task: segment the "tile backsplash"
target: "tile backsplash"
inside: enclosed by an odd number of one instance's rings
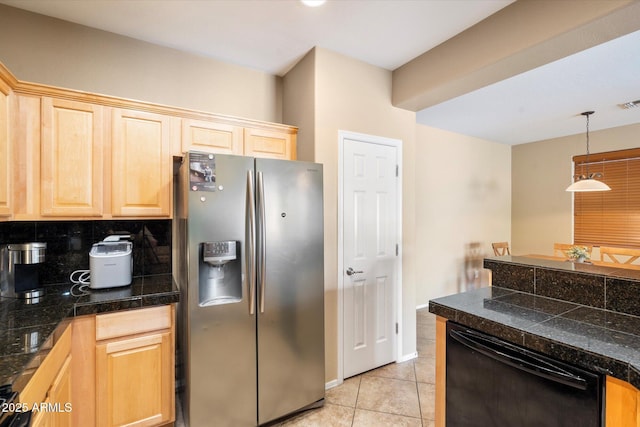
[[[74,270],[89,269],[89,252],[93,244],[112,234],[131,234],[133,243],[134,276],[138,276],[171,272],[171,220],[141,220],[123,221],[103,220],[99,221],[56,221],[0,222],[0,245],[11,243],[47,242],[46,258],[40,269],[40,280],[43,285],[69,282],[69,276]]]

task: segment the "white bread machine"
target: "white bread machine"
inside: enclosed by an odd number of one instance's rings
[[[127,239],[131,236],[109,236],[102,241],[93,245],[89,255],[90,259],[90,282],[89,287],[93,289],[99,289],[126,286],[131,284],[132,280],[133,259],[132,258],[132,242],[120,239]]]

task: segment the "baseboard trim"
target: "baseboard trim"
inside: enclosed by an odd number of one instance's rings
[[[326,383],[325,384],[325,390],[328,390],[332,388],[337,387],[341,383],[337,378]]]
[[[412,360],[418,357],[418,353],[416,352],[411,353],[406,355],[403,355],[398,362],[399,363],[405,362],[411,360]]]

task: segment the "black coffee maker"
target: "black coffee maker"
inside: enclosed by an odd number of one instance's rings
[[[0,250],[0,296],[7,297],[30,299],[35,299],[43,295],[43,290],[40,285],[39,272],[40,266],[45,260],[46,243],[34,242],[29,243],[13,244],[4,245]]]

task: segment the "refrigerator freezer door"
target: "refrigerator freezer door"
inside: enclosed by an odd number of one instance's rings
[[[254,159],[236,156],[216,155],[210,160],[202,159],[181,172],[181,189],[187,196],[188,271],[187,308],[188,314],[186,322],[188,334],[185,355],[186,359],[185,415],[190,426],[254,426],[257,419],[256,388],[256,314],[250,314],[250,302],[245,274],[247,249],[245,216],[247,204],[247,174],[254,169]],[[209,305],[202,305],[199,285],[207,285],[201,281],[228,280],[241,280],[241,298],[238,302]],[[236,242],[236,258],[224,264],[224,278],[206,278],[207,271],[218,268],[203,251],[206,242]],[[207,174],[201,173],[205,163],[213,170]]]
[[[263,259],[258,260],[258,365],[258,419],[261,424],[280,418],[324,398],[324,308],[322,166],[314,163],[256,159],[256,182],[262,181],[262,185],[256,184],[257,200],[264,196],[264,218],[258,218],[257,247],[264,246]]]

